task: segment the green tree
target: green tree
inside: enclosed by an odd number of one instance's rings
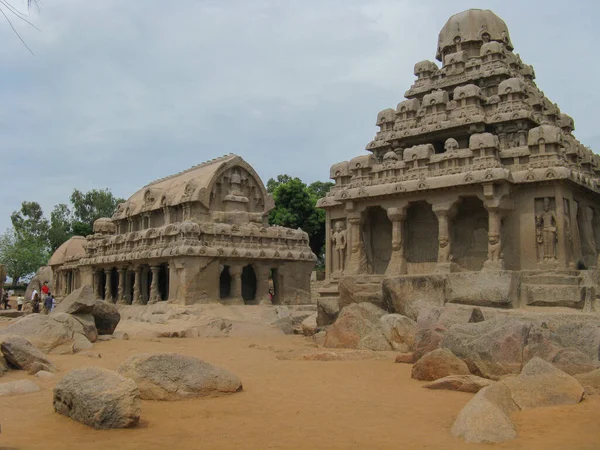
[[[43,211],[38,202],[23,201],[19,211],[14,211],[11,216],[11,221],[15,232],[18,237],[24,239],[29,239],[38,240],[47,243],[49,227],[50,227],[48,220],[44,218]]]
[[[325,211],[315,207],[318,198],[326,193],[331,183],[315,182],[309,187],[298,178],[293,178],[287,175],[279,175],[276,180],[271,178],[267,183],[267,187],[275,201],[275,208],[270,212],[269,219],[270,224],[295,228],[299,228],[308,233],[312,250],[321,260],[323,257],[323,249],[325,241]]]
[[[22,278],[33,274],[42,266],[47,264],[49,256],[45,243],[29,235],[19,236],[14,229],[8,229],[4,234],[0,236],[0,263],[5,265],[8,275],[12,279],[15,284]]]
[[[66,204],[57,204],[54,208],[50,216],[50,226],[48,234],[48,238],[50,249],[52,253],[63,243],[73,236],[73,217],[71,212]]]
[[[312,183],[308,186],[308,190],[315,196],[317,200],[326,196],[326,195],[334,184],[333,182],[325,182],[317,181]]]
[[[111,217],[115,210],[118,204],[124,202],[123,199],[115,197],[109,189],[98,190],[94,189],[84,193],[75,189],[70,198],[73,209],[73,213],[74,219],[72,223],[72,231],[74,235],[87,236],[93,232],[93,224],[98,218],[105,217]]]

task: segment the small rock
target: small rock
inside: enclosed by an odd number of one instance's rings
[[[414,360],[414,355],[411,351],[411,353],[403,353],[396,356],[395,363],[412,364],[413,364]]]
[[[312,336],[314,341],[318,346],[323,347],[325,343],[326,337],[326,330],[323,330],[316,333]]]
[[[115,339],[124,340],[129,340],[129,336],[128,333],[120,331],[116,331],[112,334]]]
[[[4,375],[9,369],[9,367],[7,362],[4,356],[0,356],[0,376]]]
[[[46,379],[55,377],[54,376],[54,374],[44,370],[41,370],[35,374],[36,377]]]
[[[579,350],[574,348],[563,348],[557,352],[555,356],[552,360],[553,365],[567,374],[572,375],[590,372],[598,368],[598,363],[593,361],[586,354]]]
[[[26,394],[36,392],[41,390],[35,383],[30,380],[18,380],[14,381],[5,383],[0,383],[0,397]]]
[[[91,358],[100,359],[102,358],[101,354],[96,352],[86,351],[87,352],[82,352],[81,355]]]
[[[600,369],[595,370],[587,373],[583,373],[575,375],[574,374],[574,378],[578,380],[583,387],[585,391],[586,395],[600,395]]]
[[[454,355],[449,349],[437,349],[426,354],[416,362],[412,369],[411,375],[413,379],[428,381],[433,381],[451,375],[470,375],[470,371],[465,363]]]
[[[111,335],[99,335],[98,337],[98,341],[109,341],[113,339],[113,336]]]
[[[393,349],[390,343],[386,338],[381,329],[375,329],[375,330],[363,337],[359,342],[357,348],[360,349],[378,351],[389,351]]]
[[[42,352],[36,348],[26,339],[20,336],[8,336],[0,345],[0,350],[9,364],[18,369],[25,370],[29,370],[34,363],[41,363],[47,367],[55,369],[54,365],[50,362]]]
[[[35,361],[37,362],[33,362],[28,370],[28,374],[33,375],[34,375],[41,371],[44,371],[52,373],[56,372],[58,370],[52,365],[46,364],[39,361]]]
[[[315,313],[303,320],[301,325],[302,327],[302,331],[305,336],[312,336],[316,333],[317,327],[317,314]]]
[[[424,388],[433,389],[440,389],[464,392],[476,393],[485,387],[489,386],[494,383],[493,381],[480,377],[472,375],[451,375],[434,381],[423,386]]]
[[[382,330],[385,337],[391,345],[394,350],[404,352],[408,352],[414,349],[416,326],[416,322],[409,318],[398,314],[387,314],[380,318]]]
[[[55,386],[54,391],[53,405],[55,411],[81,423],[98,429],[121,428],[134,426],[139,422],[140,414],[140,394],[135,382],[112,371],[95,367],[85,367],[68,372]]]

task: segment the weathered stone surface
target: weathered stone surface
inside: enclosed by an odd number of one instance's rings
[[[397,355],[395,359],[395,363],[413,364],[414,360],[414,353],[404,353]]]
[[[98,338],[98,333],[96,328],[95,321],[94,317],[90,314],[78,314],[72,314],[72,316],[82,325],[83,329],[83,333],[87,339],[91,342],[95,342]]]
[[[414,345],[416,329],[416,322],[409,318],[398,314],[388,314],[381,317],[380,321],[383,334],[394,350],[404,352],[408,352],[414,350]]]
[[[338,298],[319,298],[317,301],[317,325],[321,327],[333,324],[337,318],[340,310]]]
[[[311,361],[350,361],[374,359],[380,359],[384,358],[381,353],[369,350],[343,350],[341,349],[336,351],[326,351],[305,353],[299,356],[281,354],[277,355],[277,359],[286,360],[293,359]]]
[[[199,359],[172,353],[160,353],[156,354],[141,354],[132,356],[119,367],[119,373],[135,381],[138,385],[142,399],[153,400],[177,400],[194,397],[214,396],[238,392],[242,390],[242,383],[236,375],[229,371],[205,362]]]
[[[340,280],[338,287],[339,289],[339,300],[338,302],[340,311],[347,306],[353,304],[370,303],[386,310],[387,304],[382,297],[382,290],[379,282],[372,282],[369,278],[357,277],[345,277]]]
[[[95,303],[91,313],[94,319],[98,335],[112,335],[120,320],[120,315],[118,309],[114,304],[105,301],[98,300]]]
[[[45,379],[54,378],[55,376],[53,373],[43,370],[36,372],[35,375],[36,377]]]
[[[54,410],[88,426],[101,429],[133,427],[139,422],[140,414],[140,393],[134,381],[122,376],[115,372],[95,367],[85,367],[68,372],[55,386],[53,400]]]
[[[29,370],[34,364],[38,363],[46,367],[55,369],[54,366],[40,350],[35,347],[25,338],[21,336],[16,335],[6,337],[0,345],[0,349],[7,362],[12,366],[18,369],[25,370]]]
[[[36,392],[41,390],[33,381],[29,380],[18,380],[13,382],[0,383],[0,397],[18,395],[26,394]]]
[[[381,329],[377,328],[372,331],[361,339],[358,344],[357,348],[361,349],[377,351],[389,351],[393,349],[390,343],[386,338]]]
[[[9,367],[7,362],[4,356],[0,356],[0,377],[4,375],[9,369]]]
[[[481,389],[461,411],[458,416],[451,429],[452,435],[463,439],[468,442],[475,443],[493,443],[513,439],[517,436],[516,429],[509,416],[512,409],[503,407],[502,403],[496,403],[495,398],[508,395],[510,399],[510,393],[505,386],[498,384]]]
[[[594,361],[578,349],[570,348],[565,348],[558,351],[552,360],[552,364],[556,367],[569,375],[573,375],[590,372],[598,368],[599,364],[598,361]]]
[[[413,379],[428,381],[433,381],[451,375],[469,375],[470,373],[466,364],[458,358],[448,349],[437,349],[428,353],[418,360],[413,367],[411,375]]]
[[[422,308],[433,306],[442,306],[444,302],[445,277],[441,275],[432,275],[430,276],[417,276],[390,278],[384,279],[382,284],[383,298],[384,303],[390,310],[416,321]]]
[[[449,349],[458,357],[472,361],[486,378],[496,379],[500,376],[511,373],[517,373],[521,370],[522,356],[531,324],[509,317],[495,317],[491,319],[477,323],[458,324],[454,325],[446,332],[441,346]]]
[[[325,343],[325,347],[338,348],[357,348],[362,338],[374,331],[380,329],[380,318],[387,313],[378,307],[370,303],[357,303],[345,307],[340,313],[335,323],[328,328]]]
[[[587,373],[581,373],[573,376],[583,387],[586,395],[600,395],[600,368],[595,370]]]
[[[44,371],[52,373],[58,372],[57,371],[56,367],[51,364],[44,363],[40,361],[36,361],[32,363],[28,369],[28,374],[33,375],[34,375],[41,371]]]
[[[464,392],[476,393],[485,387],[492,385],[495,382],[484,378],[473,375],[449,375],[451,376],[444,377],[431,382],[423,386],[424,388],[450,390]]]
[[[302,321],[302,325],[301,323],[303,334],[305,336],[312,336],[316,333],[317,327],[317,315],[316,313],[311,315]]]
[[[550,363],[536,357],[528,362],[519,376],[506,378],[501,381],[510,389],[512,398],[520,409],[530,409],[538,407],[572,404],[576,404],[582,400],[584,391],[580,383],[574,378],[555,367]]]
[[[55,307],[54,312],[61,312],[71,314],[91,314],[96,302],[96,297],[91,286],[85,285],[72,292],[66,297]]]
[[[37,271],[34,276],[29,283],[26,289],[24,296],[25,301],[24,308],[26,310],[31,311],[30,301],[32,297],[33,290],[35,289],[41,296],[41,288],[43,285],[44,281],[47,281],[50,289],[54,288],[53,287],[53,274],[51,266],[41,266]]]

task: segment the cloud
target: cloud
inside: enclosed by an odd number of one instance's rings
[[[378,110],[395,106],[413,81],[413,63],[434,57],[438,31],[451,14],[470,7],[470,2],[365,0],[280,1],[272,0],[182,0],[175,3],[153,0],[143,2],[55,0],[43,3],[39,14],[33,11],[32,21],[43,30],[38,32],[21,23],[14,23],[36,55],[32,58],[4,22],[0,21],[2,76],[0,87],[0,151],[3,171],[0,181],[0,230],[10,225],[9,215],[24,200],[39,200],[48,215],[54,204],[67,202],[72,189],[108,188],[125,199],[144,184],[227,152],[239,154],[255,167],[264,180],[285,172],[307,181],[326,180],[330,164],[359,155],[377,130],[374,124]],[[527,63],[534,63],[540,88],[576,120],[577,133],[584,143],[598,140],[594,119],[599,96],[588,82],[600,76],[600,66],[593,57],[598,36],[593,19],[599,12],[595,2],[581,2],[577,11],[563,2],[480,1],[506,19],[516,49]]]

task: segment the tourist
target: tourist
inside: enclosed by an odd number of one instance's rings
[[[40,311],[40,301],[39,294],[34,290],[35,293],[32,298],[32,312],[35,313],[39,313]]]
[[[50,292],[48,291],[49,292],[45,295],[44,304],[44,312],[45,314],[49,314],[51,312],[53,303],[53,298]]]
[[[31,295],[30,300],[33,301],[34,301],[35,296],[38,295],[39,298],[39,296],[37,290],[34,288]]]
[[[56,306],[56,301],[52,294],[49,294],[50,298],[51,296],[52,301],[51,308],[50,312],[53,312]]]
[[[48,296],[49,292],[48,282],[44,280],[43,285],[41,288],[42,294],[42,301],[46,302],[45,301],[45,298]]]
[[[24,297],[22,296],[18,296],[17,299],[17,309],[18,311],[22,311],[23,304],[24,300]]]
[[[9,296],[7,291],[4,291],[2,295],[2,304],[5,310],[9,309]]]

